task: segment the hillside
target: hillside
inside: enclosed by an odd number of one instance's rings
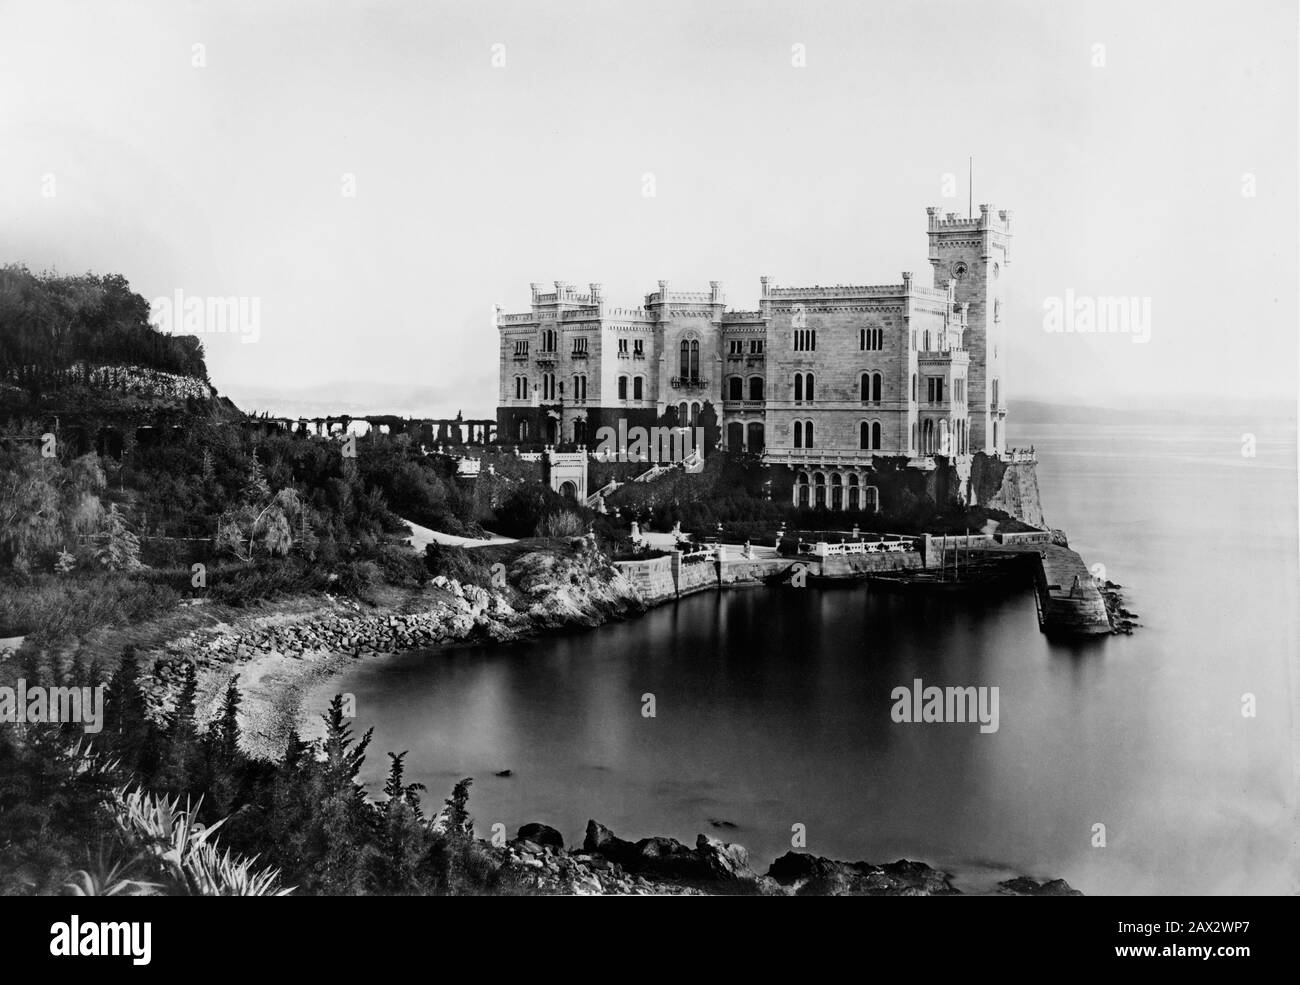
[[[230,420],[241,416],[230,401],[218,397],[207,376],[202,343],[196,336],[167,336],[149,324],[149,304],[119,275],[32,273],[23,266],[0,267],[0,422],[48,422],[56,415],[65,425],[92,420],[107,424],[165,424],[193,415]]]

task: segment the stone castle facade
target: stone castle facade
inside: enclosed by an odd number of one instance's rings
[[[601,427],[655,426],[672,410],[679,425],[697,426],[706,404],[712,405],[726,449],[762,453],[766,462],[795,468],[794,502],[845,509],[878,507],[870,478],[883,459],[904,460],[915,469],[933,469],[938,456],[968,475],[973,453],[1004,454],[1006,441],[1006,392],[1002,383],[1006,332],[1003,314],[1011,236],[1011,212],[981,204],[978,216],[965,218],[927,208],[932,287],[905,273],[896,285],[781,287],[762,276],[759,311],[728,311],[719,283],[702,292],[675,291],[663,280],[638,308],[608,305],[598,283],[581,292],[566,282],[555,282],[552,293],[533,283],[530,311],[495,315],[500,337],[499,439],[509,443],[590,444]]]

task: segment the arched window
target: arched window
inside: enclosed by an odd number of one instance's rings
[[[917,446],[917,425],[914,421],[911,426],[911,441],[909,450],[915,453]]]
[[[689,416],[689,406],[686,402],[682,402],[678,408],[678,426],[683,427],[688,426]]]
[[[517,429],[518,440],[522,442],[528,440],[529,434],[529,421],[520,419],[518,422]]]
[[[690,374],[690,345],[689,341],[684,339],[680,344],[680,370],[679,375],[684,378],[689,378]]]
[[[806,473],[802,472],[797,474],[795,490],[795,501],[796,505],[803,508],[807,508],[810,502],[809,495],[809,481]]]
[[[743,400],[744,384],[743,378],[738,376],[729,377],[728,386],[728,399],[734,401]]]
[[[619,376],[617,382],[617,399],[622,400],[626,400],[628,395],[628,377],[624,376]]]
[[[753,401],[760,401],[764,399],[764,381],[762,377],[751,377],[749,381],[749,399]]]
[[[813,422],[810,420],[805,422],[804,435],[805,443],[805,447],[810,448],[814,447],[814,439]]]
[[[644,377],[638,376],[633,379],[633,399],[638,400],[644,399]],[[585,389],[584,394],[585,397]]]
[[[825,476],[821,473],[815,473],[813,486],[814,492],[814,508],[819,507],[824,508],[826,505],[826,495]]]
[[[869,373],[862,373],[860,377],[860,397],[861,401],[866,402],[871,399],[870,394],[871,390],[870,377]]]
[[[848,482],[847,507],[849,511],[856,511],[860,509],[860,500],[859,479],[857,473],[849,473]]]
[[[587,425],[585,420],[576,420],[573,424],[573,441],[577,444],[585,444],[587,435]]]
[[[702,407],[701,403],[693,402],[690,406],[690,417],[689,424],[693,427],[698,425]]]
[[[913,373],[911,380],[911,398],[914,403],[917,399],[917,374]]]
[[[695,380],[699,379],[700,375],[699,370],[699,344],[698,340],[692,340],[690,344],[690,379]]]
[[[880,422],[873,422],[871,426],[871,450],[877,451],[882,449],[882,428]]]
[[[864,488],[865,502],[865,510],[872,512],[878,512],[879,508],[879,497],[878,488],[873,486],[868,486]]]
[[[860,425],[860,450],[869,450],[871,447],[871,441],[870,426],[869,422],[863,421]]]
[[[793,447],[800,448],[804,447],[803,442],[803,425],[801,421],[796,420],[792,425],[793,437]]]
[[[812,402],[815,398],[814,393],[814,375],[811,373],[807,373],[805,381],[805,399]]]
[[[794,400],[798,402],[803,400],[803,374],[797,372],[794,376]]]
[[[882,399],[882,388],[883,381],[882,374],[877,372],[872,377],[872,400],[879,403]]]

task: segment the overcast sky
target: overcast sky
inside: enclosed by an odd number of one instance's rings
[[[1293,396],[1297,369],[1297,29],[1295,0],[1056,2],[522,2],[95,2],[0,2],[0,262],[125,274],[141,294],[260,298],[259,339],[205,335],[210,376],[223,393],[260,394],[346,382],[393,395],[425,387],[436,411],[490,414],[495,403],[497,345],[490,305],[525,310],[531,281],[602,281],[612,302],[633,305],[663,277],[685,290],[721,280],[732,307],[754,309],[762,273],[783,285],[894,283],[909,269],[929,284],[924,206],[965,212],[967,155],[975,157],[974,200],[1014,210],[1008,317],[1011,396],[1108,404],[1167,403],[1180,394]],[[1150,341],[1044,332],[1044,301],[1070,289],[1078,296],[1151,298]]]

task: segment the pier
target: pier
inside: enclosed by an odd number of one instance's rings
[[[701,591],[737,586],[832,580],[870,580],[872,575],[899,575],[906,580],[913,571],[918,581],[946,562],[955,571],[977,552],[981,567],[997,560],[1026,572],[1017,578],[1033,578],[1039,627],[1048,636],[1092,636],[1112,633],[1112,626],[1099,588],[1077,551],[1047,541],[1047,535],[1020,534],[999,539],[985,534],[946,538],[946,551],[934,537],[914,538],[916,549],[892,551],[813,551],[792,557],[771,547],[754,548],[748,558],[734,544],[674,551],[653,559],[615,562],[649,604],[658,604]],[[955,577],[951,587],[961,584]]]

